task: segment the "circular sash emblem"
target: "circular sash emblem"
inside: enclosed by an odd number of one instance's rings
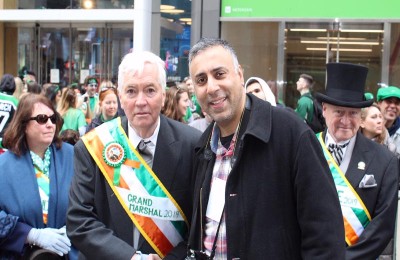
[[[105,162],[110,166],[115,167],[119,167],[126,159],[126,152],[124,147],[119,143],[115,142],[111,142],[104,147],[103,152],[103,157]]]

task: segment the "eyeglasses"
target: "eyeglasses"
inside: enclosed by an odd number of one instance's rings
[[[93,88],[97,88],[98,84],[94,83],[90,83],[89,85],[88,83],[88,86]]]
[[[32,117],[28,120],[35,120],[38,124],[43,125],[47,123],[48,121],[49,118],[53,124],[56,124],[57,120],[57,118],[56,114],[54,114],[50,116],[48,116],[44,114],[40,114],[34,117]]]

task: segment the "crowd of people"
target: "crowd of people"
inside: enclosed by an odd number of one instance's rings
[[[376,259],[385,252],[393,250],[399,183],[400,133],[400,88],[393,86],[378,89],[375,101],[372,93],[364,93],[368,67],[347,63],[328,63],[326,67],[326,87],[324,93],[313,93],[314,77],[301,73],[296,84],[300,95],[296,109],[287,108],[278,97],[276,83],[254,76],[246,79],[233,47],[226,40],[203,38],[192,47],[189,54],[189,76],[181,82],[167,84],[165,64],[159,56],[147,51],[133,51],[125,56],[119,66],[117,82],[101,81],[94,75],[87,76],[82,85],[75,83],[62,87],[55,84],[38,84],[34,73],[27,71],[22,78],[5,73],[0,80],[0,150],[0,230],[0,259],[26,259],[36,253],[52,259],[332,259]],[[308,126],[315,116],[315,101],[320,105],[325,129],[316,133]]]

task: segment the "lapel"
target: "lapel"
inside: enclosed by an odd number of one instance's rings
[[[171,190],[176,171],[177,164],[179,160],[179,154],[182,152],[181,149],[182,148],[181,141],[177,140],[174,135],[174,129],[169,123],[167,118],[161,115],[160,118],[160,128],[158,136],[157,141],[153,164],[153,170],[154,172],[166,188],[167,190]]]
[[[356,137],[356,141],[350,161],[349,166],[346,172],[346,177],[355,189],[357,189],[360,182],[365,174],[368,170],[370,163],[374,157],[375,151],[370,149],[368,144],[369,140],[363,136],[359,131]],[[361,161],[365,163],[365,170],[359,169],[358,165]]]

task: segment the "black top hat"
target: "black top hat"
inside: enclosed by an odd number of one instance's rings
[[[368,68],[363,66],[347,63],[327,63],[327,78],[326,95],[320,93],[316,93],[316,97],[319,102],[323,102],[338,106],[357,108],[369,107],[373,102],[373,100],[365,100],[364,91]]]

